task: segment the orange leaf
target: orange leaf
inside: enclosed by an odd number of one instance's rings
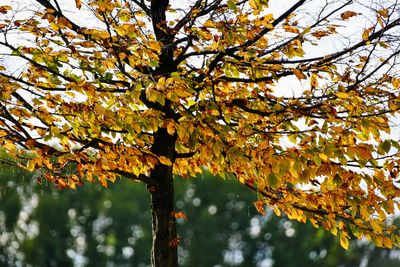
[[[175,219],[182,219],[187,220],[187,217],[185,213],[181,211],[177,212],[173,212]]]
[[[306,79],[307,77],[303,72],[297,69],[293,69],[292,71],[293,73],[299,80]]]
[[[75,0],[76,5],[77,9],[81,9],[82,4],[81,0]]]

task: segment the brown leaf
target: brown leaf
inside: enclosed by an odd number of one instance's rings
[[[340,15],[343,20],[347,20],[352,17],[359,15],[360,14],[353,11],[346,11]]]

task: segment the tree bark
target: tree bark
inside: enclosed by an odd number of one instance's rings
[[[152,267],[177,267],[177,245],[176,227],[173,204],[173,196],[174,192],[173,187],[173,183],[169,178],[165,177],[166,181],[160,183],[154,188],[150,188],[152,211],[152,226],[153,242],[151,256]]]
[[[151,195],[152,225],[153,242],[151,256],[152,267],[178,267],[177,246],[176,222],[174,212],[174,188],[172,166],[158,164],[153,171],[151,175],[152,184],[148,186],[149,191]],[[167,156],[173,163],[176,137],[169,135],[165,129],[161,128],[157,132],[153,146],[152,152],[158,155]]]
[[[165,128],[159,128],[155,134],[151,152],[158,156],[164,156],[171,160],[172,165],[169,166],[161,164],[156,165],[150,176],[151,184],[148,185],[149,191],[151,195],[152,227],[153,240],[151,256],[152,267],[178,267],[177,249],[178,243],[176,231],[176,223],[174,211],[174,193],[173,170],[172,166],[175,159],[175,149],[176,135],[169,135]],[[157,41],[162,42],[163,48],[159,56],[159,67],[154,70],[154,74],[166,76],[177,69],[173,61],[173,49],[171,45],[174,36],[169,32],[166,20],[166,11],[169,4],[169,0],[151,0],[150,12],[155,36]],[[165,114],[165,118],[173,119],[175,114],[170,105],[169,101],[167,100],[162,110]]]

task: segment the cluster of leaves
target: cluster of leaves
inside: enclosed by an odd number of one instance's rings
[[[85,181],[99,181],[105,186],[120,175],[152,184],[152,172],[160,165],[172,168],[175,175],[193,176],[206,167],[214,174],[231,175],[260,195],[255,207],[263,214],[265,203],[279,215],[283,212],[290,218],[303,222],[308,220],[316,227],[321,227],[339,236],[343,247],[347,248],[350,235],[371,239],[379,246],[391,247],[400,244],[400,238],[393,227],[387,223],[399,205],[398,170],[398,141],[390,139],[390,119],[398,113],[400,105],[397,57],[400,52],[398,30],[400,24],[399,5],[396,1],[371,1],[369,8],[356,1],[327,1],[322,7],[310,6],[315,15],[305,11],[314,1],[299,0],[279,15],[275,15],[266,0],[254,0],[174,1],[94,0],[76,1],[77,13],[92,14],[92,22],[81,26],[66,16],[66,11],[55,1],[35,0],[42,7],[27,18],[15,18],[17,11],[8,6],[0,7],[1,48],[12,58],[19,58],[26,66],[16,71],[4,61],[0,67],[0,143],[10,155],[19,158],[22,148],[31,152],[26,169],[45,168],[45,179],[62,188],[73,188]],[[347,40],[348,44],[314,57],[308,51],[329,38]],[[292,94],[278,84],[287,77],[304,86]],[[369,24],[355,36],[347,36],[348,26],[358,19]],[[67,176],[61,174],[64,168],[75,167],[78,173]],[[26,37],[23,44],[10,38],[13,34]],[[370,22],[365,22],[358,10],[362,10]]]

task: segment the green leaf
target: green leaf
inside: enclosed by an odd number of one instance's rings
[[[16,56],[20,56],[21,54],[21,48],[23,47],[18,47],[18,48],[12,51],[11,55]]]
[[[159,62],[155,60],[150,60],[150,66],[153,67],[159,67]]]
[[[269,186],[273,187],[271,188],[276,188],[278,184],[279,180],[275,175],[274,173],[270,173],[268,177],[268,182]]]
[[[237,12],[237,7],[234,1],[230,0],[227,2],[227,6],[232,10],[235,12]]]
[[[391,147],[391,142],[389,140],[385,140],[384,142],[380,144],[380,146],[384,152],[388,153],[390,151]]]

